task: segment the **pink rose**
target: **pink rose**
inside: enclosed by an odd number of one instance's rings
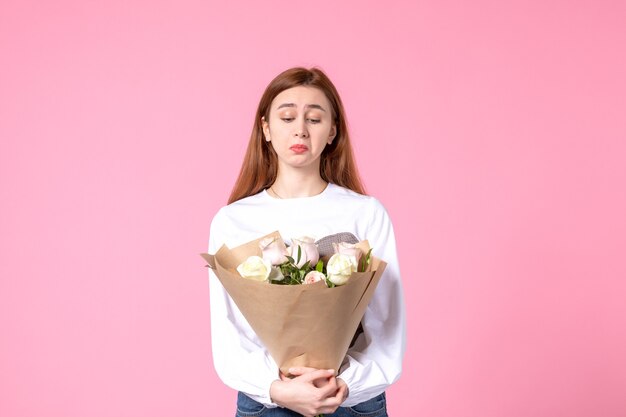
[[[311,272],[307,273],[305,277],[304,276],[303,284],[312,284],[319,281],[325,281],[326,277],[325,276],[322,272],[314,271],[309,271]]]
[[[259,245],[263,253],[263,259],[269,262],[273,265],[279,265],[288,261],[286,257],[288,254],[287,248],[282,240],[277,238],[272,237],[268,237],[260,241]]]
[[[302,237],[298,239],[292,239],[292,245],[290,248],[290,255],[295,261],[297,267],[301,268],[308,260],[311,267],[315,267],[319,259],[319,252],[316,244],[313,238],[307,237]],[[298,248],[300,248],[301,257],[298,261]]]
[[[336,253],[349,256],[354,257],[355,263],[358,265],[360,259],[363,253],[361,249],[356,246],[356,245],[344,242],[338,243],[333,243],[334,253]]]

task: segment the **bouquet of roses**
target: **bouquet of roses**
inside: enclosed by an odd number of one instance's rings
[[[323,369],[334,369],[338,371],[386,265],[384,261],[372,256],[367,240],[356,244],[339,243],[333,244],[335,253],[320,255],[312,238],[294,239],[289,249],[277,231],[268,235],[231,249],[224,245],[213,255],[201,254],[278,365],[283,374],[289,375],[289,368],[302,366]]]
[[[332,243],[335,253],[325,262],[320,257],[319,251],[314,239],[307,237],[292,240],[293,244],[288,248],[280,237],[271,236],[261,239],[258,245],[262,251],[262,256],[252,255],[237,267],[239,274],[245,278],[277,284],[289,285],[300,284],[312,284],[319,281],[325,282],[328,287],[332,287],[345,284],[353,272],[365,272],[369,265],[371,254],[371,248],[364,254],[365,243],[353,244],[346,242]]]

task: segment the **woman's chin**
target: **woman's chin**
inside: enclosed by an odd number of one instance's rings
[[[296,155],[291,157],[280,160],[280,164],[285,166],[285,168],[300,169],[315,168],[319,169],[320,158],[312,159],[310,155]]]

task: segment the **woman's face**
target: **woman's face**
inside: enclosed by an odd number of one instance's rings
[[[324,93],[315,87],[298,86],[283,91],[275,97],[270,106],[269,121],[263,119],[262,123],[265,140],[270,141],[279,159],[279,165],[287,165],[293,167],[310,167],[312,163],[319,169],[320,156],[326,145],[332,143],[336,133],[336,128],[333,120],[331,106]]]

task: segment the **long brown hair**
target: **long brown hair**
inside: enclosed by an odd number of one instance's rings
[[[323,71],[318,68],[310,68],[296,67],[284,71],[271,81],[262,96],[256,113],[252,132],[239,175],[231,193],[228,204],[257,193],[271,186],[276,179],[278,171],[278,161],[276,153],[270,143],[264,140],[261,119],[269,120],[270,106],[275,97],[283,91],[298,86],[309,86],[317,88],[325,94],[331,105],[332,113],[336,128],[336,135],[332,143],[326,146],[321,155],[320,162],[320,177],[325,181],[339,185],[361,194],[366,194],[355,163],[349,137],[343,104],[335,87]]]

